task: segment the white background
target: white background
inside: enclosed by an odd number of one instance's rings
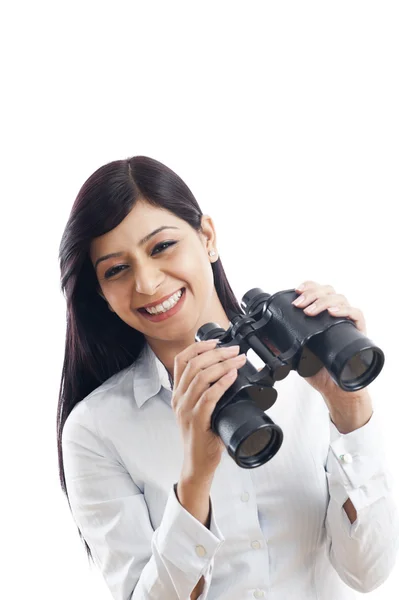
[[[2,149],[1,226],[2,273],[1,282],[3,358],[1,440],[2,447],[2,562],[1,595],[13,600],[24,597],[87,600],[106,600],[111,597],[100,575],[87,567],[86,556],[58,481],[55,426],[58,393],[64,349],[65,303],[59,289],[58,245],[75,196],[89,174],[106,162],[139,154],[150,155],[175,170],[191,188],[203,211],[213,215],[218,234],[218,249],[237,298],[254,286],[272,292],[296,286],[305,278],[332,285],[365,313],[369,336],[385,351],[386,365],[370,389],[384,426],[388,462],[396,478],[398,446],[397,342],[398,338],[398,188],[399,24],[397,3],[360,1],[308,2],[84,2],[75,2],[15,2],[2,14],[0,35],[2,63],[1,126]],[[396,598],[399,581],[398,564],[387,582],[367,597],[373,600]]]

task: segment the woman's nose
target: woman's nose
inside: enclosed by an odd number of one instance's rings
[[[135,276],[135,289],[137,293],[147,296],[151,296],[154,295],[161,284],[163,277],[162,273],[160,272],[158,268],[152,268],[147,265],[147,266],[136,269]]]

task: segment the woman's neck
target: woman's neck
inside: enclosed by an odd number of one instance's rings
[[[165,367],[168,373],[169,379],[173,381],[174,379],[174,367],[175,357],[186,348],[196,340],[194,339],[190,342],[185,343],[167,342],[161,341],[159,340],[147,339],[147,342],[155,354]],[[170,384],[173,386],[173,382]]]

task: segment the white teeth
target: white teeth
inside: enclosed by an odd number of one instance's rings
[[[182,293],[182,290],[180,290],[174,294],[168,299],[161,304],[154,307],[144,309],[150,314],[161,314],[168,311],[174,306],[175,306],[181,297]]]

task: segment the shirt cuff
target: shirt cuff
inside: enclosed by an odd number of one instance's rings
[[[391,488],[391,481],[385,465],[385,455],[383,445],[383,440],[376,415],[374,412],[369,421],[362,427],[346,434],[341,434],[330,418],[330,447],[328,455],[326,468],[329,486],[330,496],[342,506],[349,497],[357,511],[369,506],[382,497],[389,495]]]
[[[176,489],[178,483],[174,483],[169,495],[162,520],[158,529],[155,542],[161,555],[162,555],[183,572],[191,571],[202,576],[208,571],[210,564],[216,553],[223,544],[225,540],[218,527],[213,514],[212,500],[210,503],[211,518],[210,523],[210,529],[207,528],[181,505],[177,498]]]

